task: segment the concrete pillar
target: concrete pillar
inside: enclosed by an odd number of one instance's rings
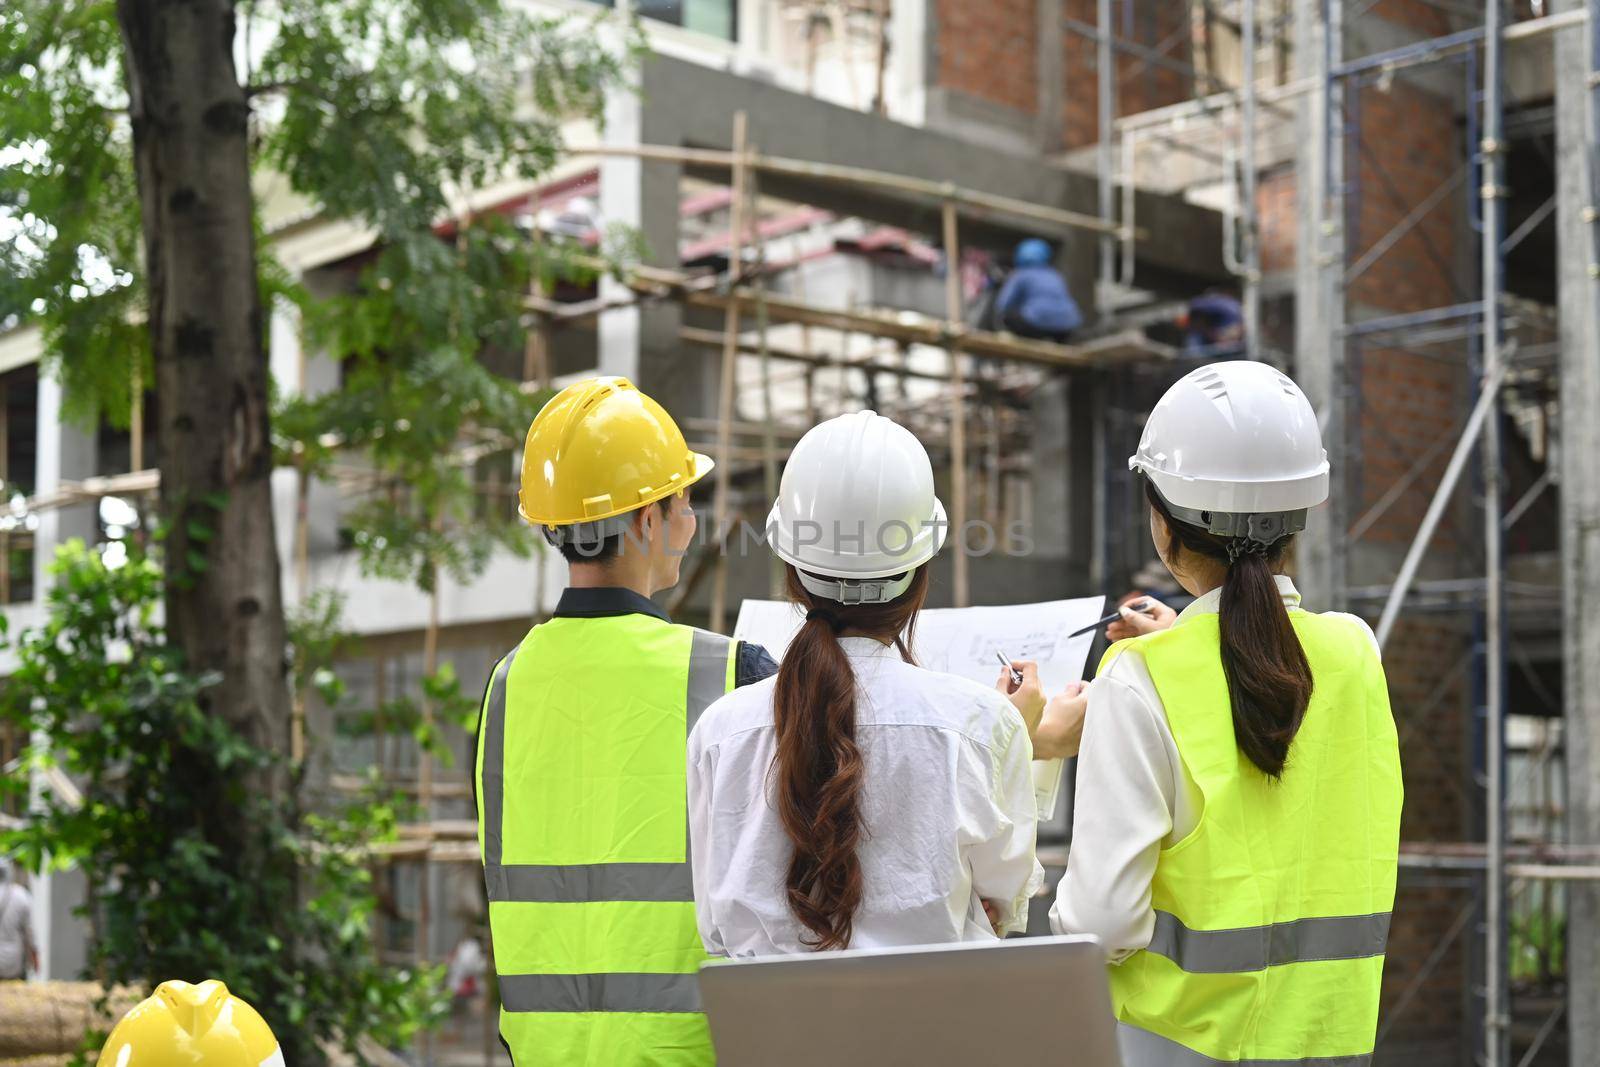
[[[937,65],[930,60],[936,44],[930,29],[932,22],[928,10],[933,0],[896,0],[890,6],[890,50],[887,76],[889,117],[913,126],[922,126],[926,119],[930,73]]]
[[[1561,341],[1559,375],[1561,422],[1560,474],[1564,681],[1568,831],[1572,844],[1600,845],[1600,425],[1593,417],[1600,400],[1600,236],[1596,219],[1592,107],[1600,107],[1589,87],[1591,33],[1600,32],[1600,26],[1587,26],[1557,34],[1554,43],[1556,112],[1558,283]],[[1574,1067],[1600,1062],[1600,885],[1590,882],[1570,882],[1567,934],[1569,1057]],[[1555,12],[1586,7],[1582,0],[1556,0]],[[1587,4],[1591,20],[1600,15],[1594,2]]]
[[[1063,138],[1064,52],[1064,5],[1058,0],[1035,0],[1037,97],[1036,135],[1039,151],[1047,156],[1061,150]]]
[[[291,468],[278,468],[272,474],[273,515],[286,608],[298,601],[295,563],[298,501],[298,476]],[[273,306],[269,310],[268,351],[270,375],[280,396],[291,397],[301,393],[299,310]]]
[[[80,976],[86,964],[87,926],[71,912],[83,902],[87,884],[82,871],[71,869],[41,875],[33,880],[34,916],[43,979],[71,979]],[[63,419],[61,385],[53,375],[39,375],[36,441],[36,492],[42,495],[56,491],[63,481],[79,480],[94,475],[97,449],[93,434]],[[35,600],[43,606],[49,586],[48,568],[60,543],[79,537],[92,544],[98,536],[97,505],[88,503],[41,512],[35,535]],[[32,785],[35,798],[45,786],[38,777]]]
[[[677,417],[714,411],[715,362],[681,344],[682,307],[674,301],[655,301],[609,311],[600,316],[598,366],[600,373],[627,376]],[[608,157],[601,163],[599,203],[603,224],[632,227],[644,244],[644,263],[669,267],[678,266],[681,166],[622,157]],[[681,144],[677,129],[668,128],[670,108],[652,107],[651,73],[655,60],[647,58],[641,67],[641,91],[610,94],[606,109],[605,143],[628,146],[644,143]],[[620,284],[608,278],[601,281],[601,297],[623,296]]]
[[[1080,562],[1087,557],[1086,538],[1074,536],[1087,526],[1088,509],[1081,506],[1083,502],[1074,499],[1074,482],[1082,480],[1079,473],[1089,468],[1089,456],[1072,452],[1072,430],[1076,428],[1070,403],[1072,396],[1068,377],[1061,375],[1046,380],[1032,394],[1030,400],[1030,419],[1034,468],[1031,516],[1032,528],[1027,532],[1035,554],[1047,558],[1067,560],[1075,554]]]
[[[1334,335],[1342,315],[1342,303],[1335,303],[1325,274],[1341,268],[1343,236],[1338,216],[1323,222],[1323,207],[1328,197],[1328,100],[1322,92],[1301,95],[1297,104],[1297,141],[1302,147],[1296,158],[1298,217],[1295,276],[1296,324],[1295,351],[1291,372],[1318,413],[1325,443],[1333,463],[1333,501],[1312,511],[1298,545],[1298,586],[1314,610],[1327,610],[1342,602],[1344,585],[1343,517],[1348,511],[1339,489],[1346,482],[1340,462],[1347,431],[1344,420],[1343,375],[1343,342]],[[1320,76],[1326,31],[1316,0],[1296,0],[1294,10],[1296,78]]]

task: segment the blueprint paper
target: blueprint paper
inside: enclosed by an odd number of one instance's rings
[[[1069,639],[1066,635],[1096,622],[1104,614],[1104,597],[1097,596],[1019,605],[924,609],[916,619],[914,652],[921,666],[969,678],[992,687],[1000,671],[997,652],[1012,660],[1036,660],[1046,697],[1052,696],[1083,676],[1087,657],[1098,630]],[[745,600],[732,634],[736,639],[761,644],[778,660],[803,622],[803,613],[788,601]],[[1034,779],[1041,819],[1049,818],[1055,809],[1063,761],[1053,760],[1034,763]]]

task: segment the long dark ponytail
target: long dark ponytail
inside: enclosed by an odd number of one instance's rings
[[[1285,768],[1289,747],[1302,722],[1314,686],[1309,664],[1284,606],[1273,576],[1293,536],[1278,539],[1265,553],[1243,552],[1230,556],[1229,542],[1235,539],[1218,536],[1174,518],[1152,485],[1145,483],[1148,502],[1164,519],[1170,533],[1166,556],[1173,561],[1183,549],[1222,563],[1226,568],[1219,611],[1221,659],[1229,690],[1236,743],[1245,756],[1268,777],[1279,778]]]
[[[837,637],[843,632],[894,640],[904,659],[911,661],[908,643],[928,586],[927,567],[920,568],[903,594],[887,604],[847,605],[816,596],[804,588],[794,567],[788,566],[786,579],[789,598],[808,610],[808,618],[786,650],[776,678],[774,700],[777,747],[774,763],[776,808],[793,849],[785,880],[788,907],[811,936],[802,935],[802,943],[819,951],[847,947],[863,892],[862,872],[857,851],[864,832],[860,807],[864,767],[855,736],[855,676]]]

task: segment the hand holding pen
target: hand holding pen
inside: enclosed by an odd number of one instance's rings
[[[1105,632],[1108,639],[1113,642],[1168,628],[1176,621],[1177,613],[1170,607],[1153,597],[1133,595],[1127,598],[1115,617],[1110,620]]]
[[[1002,664],[1002,669],[996,682],[996,689],[1011,702],[1021,715],[1031,735],[1037,727],[1046,703],[1038,673],[1037,663],[1033,661],[1011,660],[996,649],[996,654]]]

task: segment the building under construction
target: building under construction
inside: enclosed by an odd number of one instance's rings
[[[641,16],[650,44],[634,93],[617,93],[603,126],[569,129],[570,155],[544,181],[471,191],[467,210],[507,212],[537,242],[555,233],[585,241],[615,223],[640,234],[645,258],[622,277],[528,293],[526,350],[483,357],[533,391],[597,372],[628,375],[675,413],[694,447],[719,459],[717,483],[697,505],[715,530],[762,522],[787,450],[814,421],[867,406],[907,424],[928,445],[953,522],[1027,529],[1027,552],[947,553],[936,563],[932,604],[1007,603],[1154,588],[1143,507],[1123,471],[1151,402],[1208,351],[1184,352],[1177,322],[1192,298],[1212,290],[1239,296],[1245,355],[1287,368],[1316,405],[1333,466],[1334,496],[1302,538],[1295,567],[1309,608],[1360,613],[1381,638],[1407,778],[1401,877],[1388,951],[1378,1049],[1380,1062],[1536,1064],[1600,1063],[1600,423],[1600,298],[1600,0],[1468,4],[1455,0],[617,0]],[[553,604],[565,580],[560,557],[496,557],[470,586],[443,579],[432,596],[360,573],[340,516],[375,484],[353,455],[331,483],[278,472],[276,511],[291,600],[338,589],[362,653],[343,673],[370,705],[413,690],[438,661],[475,680]],[[51,551],[69,536],[114,543],[136,526],[156,483],[141,431],[88,433],[64,422],[59,385],[37,370],[42,341],[27,327],[0,337],[0,471],[14,504],[1,532],[0,594],[14,629],[37,621]],[[418,794],[428,815],[387,858],[378,942],[397,959],[439,959],[485,924],[463,733],[453,769],[437,766],[411,744],[355,737],[311,706],[297,735],[316,787],[334,795],[373,767]],[[990,330],[975,309],[1021,239],[1044,237],[1088,320],[1065,344]],[[347,286],[373,235],[279,197],[265,219],[277,258],[317,292]],[[671,612],[726,632],[744,598],[771,595],[766,554],[723,552],[714,537],[688,560]],[[72,977],[82,964],[81,878],[69,870],[35,882],[47,976]],[[271,361],[279,389],[313,394],[340,388],[339,359],[302,348],[298,323],[281,311],[272,322]],[[517,450],[473,454],[487,508],[511,508]],[[1069,849],[1070,812],[1040,834],[1056,877]],[[504,1062],[480,1041],[462,1062]],[[581,0],[528,5],[582,14]]]

